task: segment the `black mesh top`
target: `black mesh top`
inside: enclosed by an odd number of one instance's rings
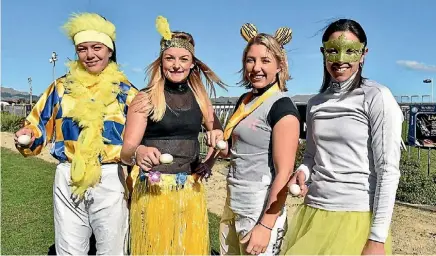
[[[186,83],[181,84],[177,84],[166,82],[164,91],[166,104],[166,110],[164,116],[160,122],[154,122],[149,118],[147,124],[145,134],[142,140],[142,144],[149,147],[156,147],[162,154],[165,153],[171,154],[174,158],[173,163],[168,165],[160,165],[153,168],[153,170],[165,173],[169,173],[173,174],[183,172],[190,174],[199,162],[199,151],[200,147],[198,137],[201,130],[202,122],[202,113],[193,93]]]

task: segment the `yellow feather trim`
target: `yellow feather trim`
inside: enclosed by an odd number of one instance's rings
[[[166,40],[171,40],[172,36],[172,35],[169,24],[166,18],[162,16],[158,16],[156,19],[156,28],[160,35]]]
[[[114,42],[116,39],[115,25],[108,21],[101,16],[95,13],[82,13],[78,14],[74,13],[68,21],[64,24],[63,28],[67,35],[72,39],[73,39],[75,35],[79,32],[88,30],[92,30],[97,31],[108,35]]]
[[[104,126],[104,119],[108,105],[117,100],[117,96],[120,92],[119,85],[121,81],[127,81],[126,77],[118,68],[117,64],[111,63],[98,75],[88,73],[79,62],[73,61],[67,64],[70,72],[66,77],[65,87],[66,91],[75,101],[75,107],[69,114],[78,124],[82,129],[80,133],[76,144],[75,151],[72,161],[71,171],[72,187],[73,194],[82,198],[87,189],[94,186],[100,181],[101,175],[101,165],[100,160],[105,157],[104,144],[106,140],[102,134]]]

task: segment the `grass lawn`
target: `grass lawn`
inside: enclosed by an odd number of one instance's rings
[[[1,249],[1,254],[46,254],[54,241],[52,198],[52,184],[54,177],[55,165],[35,158],[25,158],[18,154],[6,149],[1,148],[1,176],[2,180],[1,193],[2,197],[1,204],[2,209],[1,220],[2,224]]]
[[[19,154],[1,147],[1,175],[2,181],[1,192],[2,198],[1,203],[1,220],[2,224],[1,243],[1,255],[47,254],[54,241],[53,213],[52,204],[52,187],[56,165],[36,158],[24,158]],[[217,215],[210,213],[210,233],[212,249],[219,251],[218,231],[219,225],[219,218]]]

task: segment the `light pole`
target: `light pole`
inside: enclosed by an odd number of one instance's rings
[[[433,80],[434,82],[433,78],[427,78],[429,79],[425,79],[424,78],[423,83],[430,83],[431,85],[431,101],[433,104],[434,100],[433,87]]]
[[[56,62],[59,59],[57,58],[58,56],[56,52],[52,52],[51,58],[49,60],[50,63],[53,63],[53,68],[52,72],[53,80],[56,86],[55,68]]]
[[[33,78],[29,77],[28,80],[30,92],[30,97],[29,95],[30,101],[30,105],[32,105],[32,79]]]
[[[58,56],[56,52],[53,51],[50,59],[49,60],[50,63],[53,63],[53,68],[52,73],[54,84],[55,88],[56,86],[56,82],[55,69],[56,61],[58,60]],[[56,132],[55,130],[52,136],[52,138],[50,138],[52,144],[54,142],[54,138],[56,138]]]

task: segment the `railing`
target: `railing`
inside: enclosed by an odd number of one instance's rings
[[[7,112],[14,115],[22,117],[26,117],[30,112],[31,110],[31,106],[28,104],[24,104],[26,105],[1,105],[1,111]]]
[[[215,113],[223,126],[225,126],[226,125],[228,120],[234,111],[235,104],[214,104],[213,106]]]
[[[394,96],[396,100],[399,104],[403,104],[420,103],[432,103],[431,96],[432,95],[409,95],[411,96],[405,95],[401,95],[403,96]]]

